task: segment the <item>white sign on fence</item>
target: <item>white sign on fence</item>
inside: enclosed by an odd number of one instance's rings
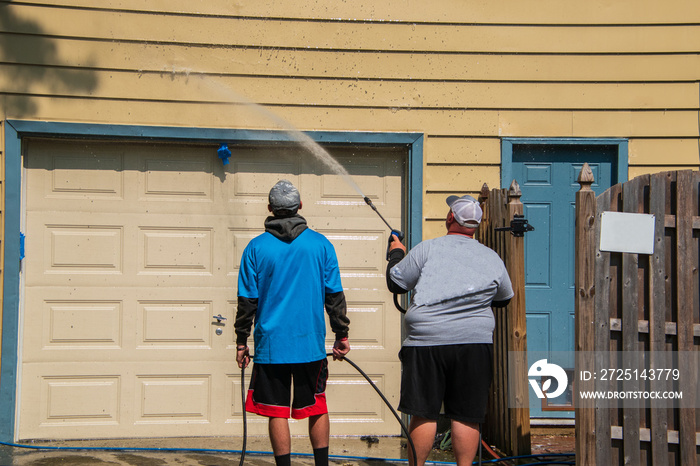
[[[606,211],[601,214],[600,249],[602,251],[644,254],[653,254],[654,248],[654,232],[655,216],[651,214],[630,213]]]

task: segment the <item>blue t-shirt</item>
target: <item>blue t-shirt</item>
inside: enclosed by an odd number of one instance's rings
[[[326,330],[324,306],[325,294],[343,291],[335,249],[326,237],[308,228],[291,242],[285,242],[266,232],[255,238],[247,245],[242,256],[238,280],[238,296],[259,300],[254,323],[255,363],[282,364],[311,362],[326,358],[325,343]]]

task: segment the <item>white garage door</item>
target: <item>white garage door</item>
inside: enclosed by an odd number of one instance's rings
[[[26,144],[24,181],[26,252],[22,274],[23,282],[19,438],[91,438],[234,435],[242,433],[240,371],[235,364],[235,319],[237,271],[241,252],[249,240],[263,231],[269,188],[281,178],[290,179],[300,190],[304,204],[301,212],[311,227],[326,235],[337,249],[351,322],[351,359],[367,372],[395,407],[398,403],[399,377],[400,316],[386,290],[384,272],[388,230],[343,178],[329,173],[307,151],[288,145],[234,147],[230,165],[224,167],[216,155],[216,146],[35,139]],[[399,424],[365,380],[346,362],[332,362],[328,391],[333,435],[399,434]],[[348,168],[354,180],[394,227],[401,227],[404,157],[403,150],[336,148],[331,153]],[[266,434],[266,420],[250,415],[249,433]],[[306,422],[292,422],[292,434],[306,434]],[[227,319],[220,324],[212,317],[220,314]],[[331,332],[326,346],[333,345]]]

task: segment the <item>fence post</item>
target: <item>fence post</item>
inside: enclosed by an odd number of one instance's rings
[[[584,366],[589,370],[593,367],[591,355],[594,349],[594,334],[595,256],[596,198],[591,186],[594,181],[592,172],[588,164],[584,163],[577,180],[581,189],[576,193],[575,248],[575,351],[575,368],[574,377],[578,377]],[[574,393],[575,406],[576,464],[594,466],[596,462],[595,453],[595,406],[593,400],[582,400]],[[575,380],[576,391],[595,389],[592,381]]]
[[[506,263],[515,294],[508,306],[508,349],[515,357],[507,358],[514,365],[508,369],[510,373],[508,377],[512,382],[510,387],[512,391],[510,399],[516,402],[513,407],[515,415],[511,417],[514,449],[515,455],[526,455],[531,453],[529,398],[529,387],[527,381],[527,369],[526,310],[525,293],[524,236],[516,237],[510,233],[508,239]],[[508,218],[513,219],[517,215],[523,215],[523,205],[521,201],[522,192],[517,182],[513,180],[509,189]]]

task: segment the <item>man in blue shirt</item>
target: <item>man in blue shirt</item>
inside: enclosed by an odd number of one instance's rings
[[[349,322],[336,254],[332,244],[322,235],[309,228],[304,218],[297,213],[302,206],[298,190],[288,180],[282,180],[270,189],[268,210],[274,214],[265,220],[265,232],[252,240],[243,251],[238,280],[238,307],[235,325],[238,367],[247,367],[250,361],[247,340],[254,322],[255,361],[245,407],[246,411],[268,417],[270,438],[277,465],[290,465],[291,442],[288,420],[309,418],[309,433],[316,465],[327,465],[330,426],[325,394],[328,372],[325,345],[326,331],[324,309],[328,313],[331,328],[335,335],[333,359],[342,359],[350,350],[348,339]],[[294,397],[290,396],[292,385]]]

